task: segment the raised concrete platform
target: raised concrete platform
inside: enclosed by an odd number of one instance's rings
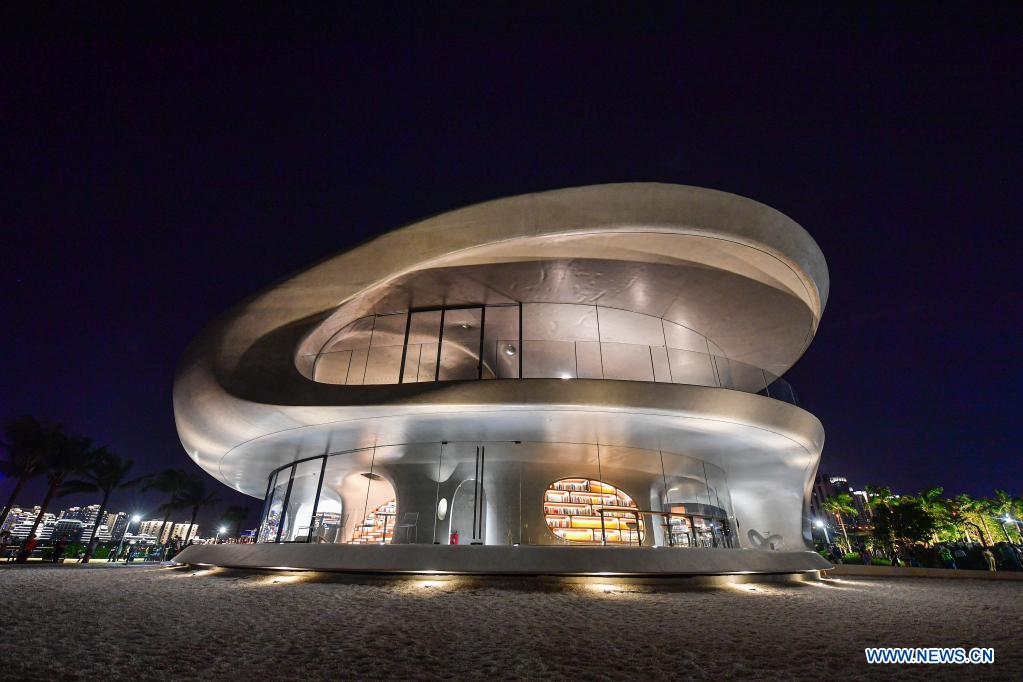
[[[224,566],[234,568],[307,570],[363,573],[486,575],[625,576],[689,576],[808,573],[832,567],[819,554],[810,551],[784,552],[750,550],[540,546],[347,545],[341,544],[264,544],[248,545],[223,544],[219,545],[192,545],[173,559],[180,564]]]

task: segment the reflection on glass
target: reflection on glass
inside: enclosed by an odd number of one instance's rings
[[[311,459],[295,464],[295,471],[290,494],[287,498],[287,512],[285,516],[285,524],[281,532],[281,542],[307,542],[309,538],[313,510],[316,500],[316,495],[320,485],[320,475],[323,462],[322,458]]]
[[[407,315],[403,312],[390,315],[377,316],[373,329],[371,345],[367,358],[363,384],[391,384],[398,383],[404,340]]]
[[[267,507],[267,512],[257,542],[276,542],[283,517],[285,516],[284,501],[287,493],[292,467],[288,467],[278,471],[273,485],[271,489],[270,501]]]
[[[445,312],[441,343],[440,366],[439,378],[441,381],[478,379],[480,364],[480,345],[482,321],[482,311],[479,307],[470,309],[450,309]]]
[[[524,378],[554,378],[567,379],[578,378],[577,367],[576,344],[569,341],[524,340],[523,345],[522,373]]]
[[[519,337],[519,306],[487,306],[485,318],[483,379],[501,379],[518,378],[521,353]]]
[[[406,350],[405,365],[403,376],[403,383],[411,383],[432,381],[436,380],[440,326],[442,313],[438,310],[434,311],[413,312],[409,329],[408,346]]]

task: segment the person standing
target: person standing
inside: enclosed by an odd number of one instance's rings
[[[990,572],[994,572],[997,570],[996,565],[995,557],[988,547],[983,547],[982,555],[987,565]]]
[[[59,541],[54,545],[51,560],[52,563],[60,563],[68,545],[68,536],[66,535],[61,537]]]
[[[9,546],[16,546],[11,541],[12,536],[9,530],[3,530],[0,534],[0,558],[3,558]]]
[[[33,537],[27,537],[23,543],[22,547],[18,554],[18,562],[27,561],[31,556],[34,551],[38,541],[36,537],[32,536]]]
[[[939,551],[939,557],[945,568],[952,569],[956,569],[957,567],[954,559],[947,545],[942,545]]]

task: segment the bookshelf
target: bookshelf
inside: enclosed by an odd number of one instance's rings
[[[374,510],[368,513],[362,525],[355,528],[351,544],[389,544],[393,534],[394,517],[396,513],[396,500],[392,500],[381,505]]]
[[[594,508],[612,509],[604,512],[604,537],[608,544],[640,544],[645,534],[642,522],[637,523],[637,515],[624,510],[636,510],[637,506],[630,496],[613,486],[604,482],[585,478],[566,478],[551,483],[544,495],[544,514],[547,525],[556,536],[569,542],[584,544],[602,544],[601,527],[601,517]],[[621,508],[623,512],[616,512],[612,508]]]

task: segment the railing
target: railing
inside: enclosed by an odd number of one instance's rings
[[[718,355],[677,348],[596,341],[523,340],[484,340],[482,359],[477,351],[479,345],[452,342],[381,346],[340,350],[302,357],[313,379],[322,383],[349,385],[374,385],[439,381],[538,378],[621,380],[706,386],[757,394],[798,405],[797,394],[788,382],[765,370]]]

